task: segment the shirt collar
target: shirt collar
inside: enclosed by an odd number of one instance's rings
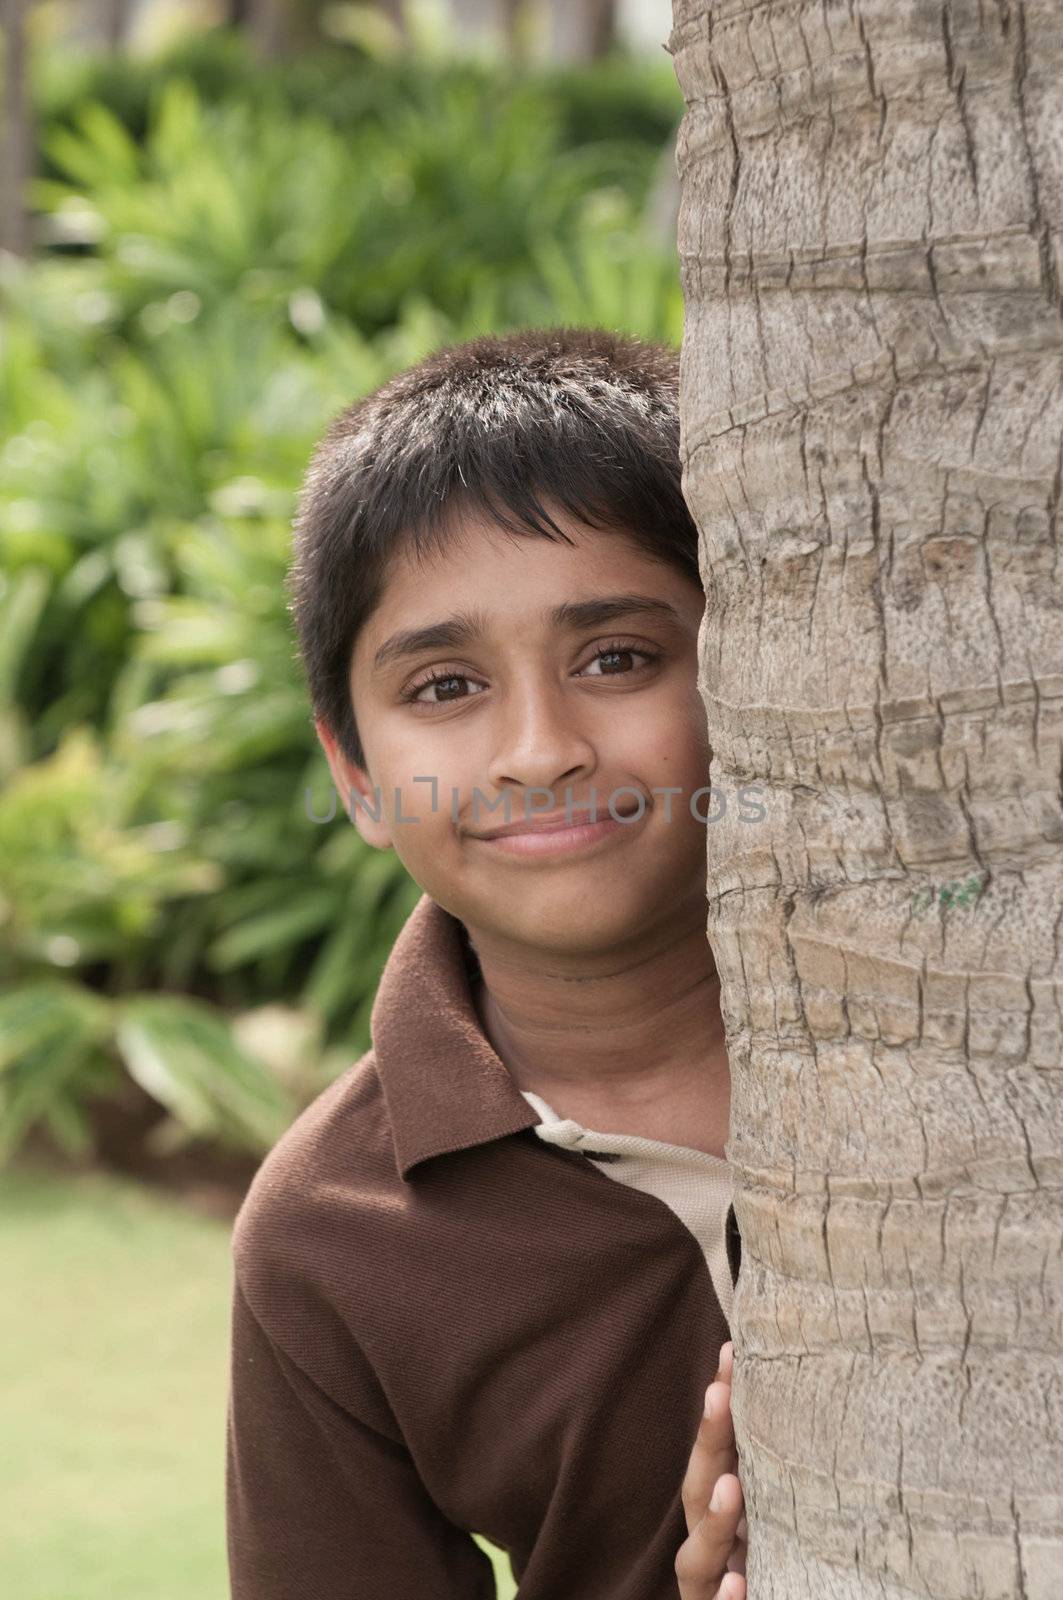
[[[462,923],[424,893],[407,919],[389,954],[372,1007],[370,1025],[376,1066],[387,1106],[399,1175],[405,1180],[414,1165],[432,1156],[467,1148],[535,1126],[540,1120],[484,1034],[472,997],[470,966],[475,961]]]

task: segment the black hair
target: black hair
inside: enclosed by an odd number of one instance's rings
[[[416,555],[444,542],[454,513],[481,511],[509,532],[570,540],[550,515],[551,504],[590,527],[616,529],[649,555],[678,569],[700,586],[696,527],[682,495],[678,411],[679,353],[670,347],[598,330],[555,328],[481,337],[431,355],[335,416],[313,453],[299,494],[288,593],[314,714],[330,728],[348,759],[365,766],[349,691],[349,666],[358,635],[382,597],[391,561],[404,548]]]

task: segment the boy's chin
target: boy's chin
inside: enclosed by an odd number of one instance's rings
[[[471,927],[534,950],[572,956],[592,956],[638,944],[662,920],[674,925],[676,906],[683,896],[663,889],[659,880],[642,886],[627,878],[622,882],[603,879],[597,883],[577,882],[578,874],[545,874],[539,883],[523,882],[519,899],[510,893],[455,913]],[[704,898],[703,879],[696,887]]]

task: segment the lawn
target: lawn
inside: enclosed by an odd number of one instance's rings
[[[224,1505],[224,1426],[227,1383],[230,1266],[228,1229],[134,1183],[96,1173],[59,1177],[16,1166],[0,1173],[0,1278],[8,1289],[6,1313],[0,1323],[0,1378],[4,1394],[4,1449],[0,1454],[0,1496],[6,1525],[0,1562],[0,1593],[24,1600],[225,1600]],[[495,1559],[501,1600],[515,1593],[505,1558],[482,1542]]]

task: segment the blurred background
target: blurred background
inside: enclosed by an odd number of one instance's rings
[[[232,1217],[258,1161],[300,1109],[368,1047],[371,1000],[390,947],[420,892],[393,855],[366,848],[337,802],[313,728],[282,593],[296,490],[313,444],[336,411],[431,349],[481,332],[561,322],[607,326],[679,342],[682,314],[675,246],[674,137],[683,106],[664,44],[671,28],[669,0],[0,0],[3,42],[0,264],[0,1269],[10,1290],[0,1340],[6,1420],[0,1484],[8,1531],[0,1557],[0,1589],[20,1600],[223,1600],[223,1458]],[[497,1552],[501,1595],[513,1592]]]

